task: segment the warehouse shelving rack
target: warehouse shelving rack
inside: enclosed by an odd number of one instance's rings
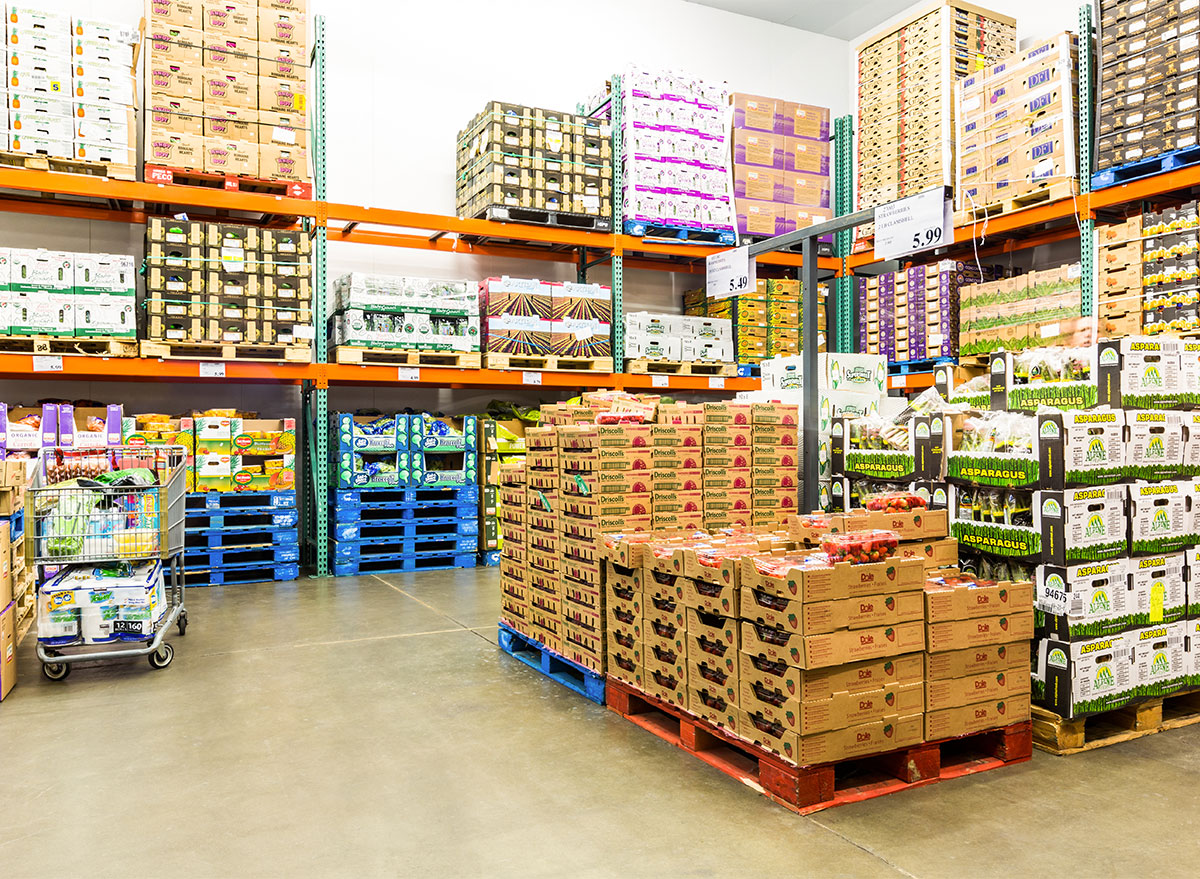
[[[113,180],[15,168],[0,168],[0,211],[134,224],[143,224],[148,216],[187,210],[194,219],[228,218],[284,228],[307,227],[314,235],[316,362],[305,364],[227,361],[223,378],[202,377],[198,360],[156,360],[151,371],[142,359],[63,355],[60,368],[37,372],[33,355],[0,353],[0,378],[30,380],[214,382],[293,385],[305,390],[307,425],[322,404],[327,412],[330,387],[400,385],[449,388],[539,388],[563,391],[597,388],[691,392],[714,390],[708,377],[680,376],[659,377],[618,373],[540,372],[534,384],[521,371],[421,367],[417,379],[401,381],[394,366],[327,364],[324,335],[326,251],[329,242],[345,241],[420,250],[572,263],[580,273],[611,260],[620,293],[625,267],[702,274],[705,256],[724,248],[612,234],[454,217],[328,201],[324,187],[325,143],[323,126],[325,54],[324,19],[316,17],[313,60],[314,119],[313,156],[316,187],[314,200],[163,184]],[[1117,216],[1127,206],[1200,189],[1200,166],[1189,166],[1093,192],[1082,174],[1080,194],[989,219],[981,258],[1043,245],[1078,238],[1084,263],[1090,261],[1096,216]],[[853,345],[853,273],[869,274],[879,262],[871,250],[852,254],[841,235],[835,257],[817,260],[823,277],[837,277],[829,323],[833,350],[849,350]],[[849,214],[853,130],[850,116],[835,120],[836,216]],[[973,255],[981,223],[958,225],[952,244],[921,259]],[[1091,167],[1091,102],[1080,99],[1080,168]],[[798,253],[777,252],[758,256],[759,265],[798,271],[804,262]],[[1090,56],[1081,52],[1080,94],[1091,94],[1093,68]],[[758,389],[756,378],[724,378],[724,392]],[[315,492],[327,487],[327,474],[321,466],[311,468],[309,483]],[[1092,33],[1092,7],[1080,9],[1080,33]],[[329,569],[322,541],[315,540],[319,572]],[[903,377],[910,389],[932,379],[929,373]],[[320,533],[319,513],[313,505],[310,533]],[[1094,290],[1094,277],[1085,270],[1085,297]],[[312,452],[325,440],[312,436]]]

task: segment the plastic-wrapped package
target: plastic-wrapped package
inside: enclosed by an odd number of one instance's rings
[[[821,540],[821,548],[826,554],[830,563],[847,562],[851,564],[868,564],[883,561],[893,556],[898,548],[899,536],[896,532],[878,529],[844,533],[831,533]]]

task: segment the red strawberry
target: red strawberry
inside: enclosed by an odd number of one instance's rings
[[[888,596],[885,600],[885,605],[888,610],[893,610],[895,606],[895,601],[893,596]]]
[[[892,724],[888,724],[884,726],[883,732],[886,737],[891,738],[894,732]]]
[[[885,703],[890,706],[894,704],[895,700],[895,696],[894,692],[889,692],[885,696]]]
[[[795,686],[794,681],[789,679],[787,682],[787,687],[790,694],[794,695],[795,691]]]
[[[633,438],[632,445],[634,447],[644,447],[647,445],[645,437],[640,436],[636,436]]]
[[[788,614],[788,621],[791,628],[796,629],[798,626],[798,622],[795,614]]]
[[[998,648],[997,654],[1000,659],[1004,659],[1006,655],[1006,647],[1002,647]]]
[[[885,674],[889,676],[894,675],[894,666],[893,662],[889,660],[890,661],[885,662],[884,669]]]

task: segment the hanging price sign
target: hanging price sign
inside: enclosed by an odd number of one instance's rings
[[[953,219],[951,202],[946,196],[944,187],[939,186],[915,195],[879,206],[875,210],[875,255],[878,260],[893,259],[950,244],[953,240]]]
[[[719,299],[750,293],[756,289],[756,264],[749,254],[748,245],[710,255],[706,259],[706,288],[708,300]]]

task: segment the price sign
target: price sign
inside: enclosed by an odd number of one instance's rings
[[[400,381],[418,381],[420,378],[420,367],[411,367],[403,366],[397,368],[397,379]]]
[[[535,371],[523,371],[522,376],[522,383],[528,385],[542,385],[542,373]]]
[[[34,372],[47,371],[63,371],[63,361],[61,355],[33,355],[32,359],[33,361],[32,367]]]
[[[226,376],[226,366],[224,362],[201,362],[199,365],[199,377],[215,377],[222,378]]]
[[[953,222],[951,201],[946,197],[944,187],[939,186],[915,195],[877,207],[875,211],[875,255],[880,260],[892,259],[950,244],[953,240]]]
[[[652,387],[669,387],[669,376],[662,374],[652,374]]]
[[[714,376],[709,378],[708,384],[710,389],[723,389],[725,386],[725,377]]]
[[[749,254],[748,245],[710,255],[706,260],[706,288],[708,299],[720,299],[752,292],[756,287],[756,264]]]

